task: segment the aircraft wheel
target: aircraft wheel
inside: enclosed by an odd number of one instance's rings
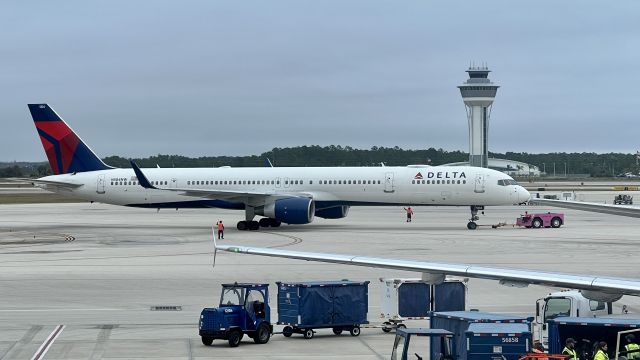
[[[279,227],[281,224],[281,222],[275,219],[271,219],[270,217],[269,221],[270,219],[270,226],[273,227]]]
[[[271,225],[271,219],[267,218],[261,218],[259,221],[259,226],[262,227],[270,227]]]
[[[246,221],[239,221],[237,224],[237,229],[242,231],[247,230],[248,225]]]
[[[396,329],[396,330],[399,329],[406,329],[406,325],[402,324],[397,324]]]
[[[555,217],[551,220],[551,227],[554,228],[559,228],[562,224],[561,218]]]
[[[258,230],[260,227],[259,223],[256,221],[252,221],[248,222],[248,229],[251,230]]]
[[[470,230],[475,230],[477,228],[477,224],[475,222],[471,221],[467,224],[467,228]]]
[[[539,218],[535,218],[532,222],[532,227],[538,229],[536,228],[541,228],[543,224],[542,220]]]

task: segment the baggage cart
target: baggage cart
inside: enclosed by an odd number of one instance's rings
[[[331,328],[336,336],[347,330],[353,336],[358,336],[360,332],[360,324],[367,324],[368,302],[368,287],[369,281],[360,282],[356,281],[343,280],[341,281],[322,281],[291,283],[277,282],[278,290],[278,325],[286,325],[283,329],[283,335],[288,338],[294,333],[303,334],[306,339],[311,339],[314,335],[314,329]]]

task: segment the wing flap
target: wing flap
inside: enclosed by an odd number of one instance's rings
[[[582,290],[617,295],[640,295],[640,280],[636,279],[562,273],[533,270],[492,267],[458,264],[403,260],[335,254],[302,252],[265,248],[220,245],[216,244],[216,250],[236,253],[324,262],[338,264],[362,266],[407,271],[413,271],[430,274],[440,274],[491,280],[496,280],[511,287],[513,283],[521,286],[529,284]]]
[[[541,205],[585,211],[609,214],[614,215],[640,218],[640,208],[627,205],[616,205],[585,202],[563,200],[541,199],[536,198],[530,200],[530,203],[536,205]]]

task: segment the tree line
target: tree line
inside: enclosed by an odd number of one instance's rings
[[[468,160],[468,152],[450,151],[432,148],[426,149],[403,149],[399,147],[373,147],[369,149],[356,149],[349,146],[332,145],[328,146],[319,146],[315,145],[284,148],[275,148],[259,155],[239,156],[207,156],[194,158],[178,155],[157,155],[146,158],[132,158],[140,167],[217,167],[221,166],[242,167],[256,167],[265,166],[268,158],[276,167],[354,166],[380,166],[381,162],[388,166],[402,166],[410,164],[418,164],[439,165]],[[537,154],[509,152],[505,153],[491,153],[489,157],[519,161],[537,166],[548,174],[553,175],[554,166],[556,176],[567,174],[582,174],[593,177],[610,177],[629,172],[638,174],[639,169],[635,154],[613,153],[602,154],[592,153],[549,153]],[[0,163],[0,177],[29,177],[44,176],[51,173],[48,163]],[[111,166],[123,168],[130,167],[129,159],[118,156],[110,156],[103,159],[105,163]]]

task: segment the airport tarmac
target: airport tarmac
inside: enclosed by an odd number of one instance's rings
[[[243,216],[242,212],[219,210],[153,210],[84,203],[0,205],[0,359],[30,359],[58,325],[65,325],[46,355],[46,359],[292,359],[296,358],[329,359],[389,359],[394,333],[386,334],[377,328],[364,329],[359,337],[336,336],[329,330],[319,330],[313,339],[305,340],[298,334],[289,339],[275,334],[267,345],[257,345],[245,337],[239,348],[229,348],[226,341],[216,340],[211,348],[202,345],[196,328],[201,308],[217,306],[221,283],[237,281],[271,283],[272,321],[277,321],[275,281],[333,280],[338,279],[369,280],[369,322],[380,323],[379,277],[418,277],[413,273],[225,253],[218,254],[216,268],[212,268],[211,225],[221,218],[227,226],[224,243],[307,251],[358,254],[382,257],[475,264],[640,278],[639,219],[569,210],[519,206],[487,208],[479,224],[514,223],[517,216],[523,212],[558,211],[566,213],[566,225],[558,229],[480,228],[474,231],[467,230],[468,208],[417,207],[413,223],[406,223],[402,207],[370,207],[352,208],[347,218],[335,220],[316,219],[312,224],[248,232],[235,230],[235,224]],[[504,287],[492,281],[470,279],[468,307],[488,311],[533,316],[536,299],[555,289],[536,286],[520,289]],[[631,311],[640,313],[640,299],[625,296],[618,304],[629,304]],[[179,306],[180,311],[153,311],[153,306]],[[427,325],[415,321],[409,325]]]

